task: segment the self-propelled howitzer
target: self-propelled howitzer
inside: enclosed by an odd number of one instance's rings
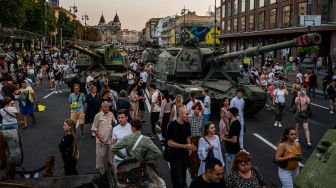
[[[201,97],[201,91],[205,88],[209,88],[211,100],[219,102],[224,98],[233,98],[237,89],[240,88],[244,91],[245,107],[245,115],[252,115],[258,112],[264,107],[266,100],[266,92],[258,86],[239,84],[232,77],[239,75],[239,67],[242,63],[242,59],[247,56],[259,55],[265,52],[286,48],[302,46],[317,45],[321,43],[321,37],[318,33],[313,33],[298,37],[292,40],[270,45],[253,47],[245,50],[231,53],[221,54],[218,53],[209,48],[197,48],[192,46],[188,46],[181,48],[168,48],[159,55],[159,59],[153,70],[154,74],[154,79],[157,85],[160,89],[166,89],[174,95],[181,94],[187,99],[188,93],[191,91],[196,92],[196,96]],[[221,74],[214,74],[218,72]]]

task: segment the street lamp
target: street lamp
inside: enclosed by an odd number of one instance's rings
[[[70,6],[70,7],[69,11],[72,12],[72,9],[75,15],[78,11],[77,6],[75,4],[75,2],[73,6]]]
[[[186,26],[186,16],[185,18],[186,14],[186,11],[190,11],[189,10],[185,8],[185,5],[184,8],[181,10],[181,15],[185,16],[184,17],[183,30],[183,37],[181,34],[181,30],[180,33],[180,39],[184,40],[183,41],[184,44],[185,40],[184,42],[185,38]]]
[[[217,11],[216,13],[217,10],[216,5],[217,7],[216,2],[216,0],[215,0],[214,15],[215,16],[214,23],[214,46],[215,50],[217,46],[216,41],[216,39],[217,35],[216,37],[217,32],[216,34],[217,28],[217,14],[216,16]]]
[[[86,40],[86,28],[87,24],[86,21],[89,20],[89,16],[85,13],[82,17],[82,20],[84,20],[85,29],[84,34],[84,40]]]

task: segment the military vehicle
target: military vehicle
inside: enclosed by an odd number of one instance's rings
[[[146,48],[141,54],[141,59],[145,62],[156,63],[158,60],[158,56],[162,53],[163,49],[159,48]]]
[[[76,63],[76,68],[80,70],[79,74],[75,74],[67,76],[66,82],[70,85],[74,78],[81,80],[85,77],[85,73],[89,71],[95,71],[98,75],[102,73],[107,75],[110,83],[115,85],[119,87],[119,89],[125,89],[123,86],[127,85],[127,71],[126,60],[122,55],[116,48],[109,46],[105,46],[100,48],[96,48],[93,50],[86,49],[81,47],[70,41],[65,41],[65,46],[77,50],[82,53],[79,56]]]
[[[332,129],[327,131],[314,151],[310,156],[302,170],[300,172],[299,176],[295,179],[294,186],[296,188],[330,188],[335,187],[336,183],[336,178],[332,178],[336,176],[336,129]]]
[[[173,95],[182,94],[187,101],[188,93],[192,91],[196,93],[196,97],[201,97],[201,92],[204,88],[208,88],[210,96],[214,104],[220,104],[220,102],[224,97],[233,98],[237,89],[240,88],[244,90],[245,110],[245,115],[253,115],[260,111],[264,106],[266,101],[266,92],[258,86],[240,84],[232,78],[236,77],[239,73],[239,67],[242,63],[242,59],[249,55],[258,55],[261,53],[290,47],[314,45],[321,43],[321,37],[318,33],[313,33],[298,37],[292,40],[265,46],[258,46],[246,49],[246,50],[223,54],[218,53],[213,51],[209,48],[199,48],[189,44],[179,48],[168,48],[159,55],[157,62],[153,69],[153,77],[158,88],[162,90],[166,89]],[[219,105],[213,105],[213,107],[218,106]]]

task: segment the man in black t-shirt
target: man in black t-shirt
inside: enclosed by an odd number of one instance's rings
[[[186,188],[186,174],[189,156],[191,152],[196,150],[195,146],[191,144],[190,139],[191,134],[190,130],[189,117],[189,112],[186,107],[181,107],[178,111],[178,118],[174,121],[169,124],[167,134],[168,146],[172,149],[174,154],[173,158],[170,162],[171,180],[174,188]]]
[[[212,158],[207,161],[205,165],[205,172],[204,174],[200,176],[192,182],[189,188],[225,188],[227,187],[223,177],[224,169],[223,165],[220,160],[216,159],[217,158]]]
[[[220,139],[224,142],[226,142],[226,152],[227,150],[226,159],[226,165],[225,163],[226,169],[226,173],[228,174],[230,171],[231,162],[233,161],[235,154],[236,154],[240,151],[239,138],[241,126],[239,121],[237,119],[238,113],[239,115],[239,111],[236,107],[232,107],[228,109],[229,113],[229,118],[231,118],[231,123],[229,131],[228,136],[227,138],[223,137]]]

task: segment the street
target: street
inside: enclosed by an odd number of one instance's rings
[[[69,89],[63,88],[63,93],[57,94],[47,89],[45,84],[44,88],[39,88],[35,89],[39,102],[47,106],[45,112],[36,113],[37,119],[37,123],[24,130],[20,129],[23,144],[24,154],[24,161],[22,165],[26,170],[32,170],[42,167],[48,156],[56,156],[54,176],[59,176],[63,164],[60,153],[58,149],[58,145],[63,135],[63,121],[68,118],[70,113],[67,102],[69,93]],[[253,165],[256,165],[262,171],[268,187],[280,187],[281,185],[277,173],[277,168],[273,161],[276,145],[280,138],[285,127],[293,125],[293,114],[288,109],[288,104],[284,113],[283,128],[273,127],[274,119],[274,115],[272,111],[263,110],[253,117],[246,118],[246,132],[244,141],[246,150],[251,153],[253,160]],[[333,128],[334,124],[335,116],[329,114],[326,108],[328,103],[320,96],[316,96],[312,101],[312,105],[313,115],[309,122],[313,147],[317,144],[327,129]],[[77,165],[77,168],[80,174],[96,173],[95,164],[95,139],[91,137],[89,125],[85,125],[85,139],[79,139],[78,144],[80,155]],[[171,187],[168,163],[161,158],[158,162],[158,171],[161,177],[165,179],[168,187]],[[305,140],[302,127],[300,127],[300,136],[303,158],[302,162],[303,166],[313,149],[308,149]],[[147,114],[146,123],[142,130],[144,134],[150,133],[149,119]],[[155,143],[159,146],[159,139],[154,139]],[[218,123],[219,119],[215,117],[213,120]],[[290,101],[289,96],[286,101]]]

